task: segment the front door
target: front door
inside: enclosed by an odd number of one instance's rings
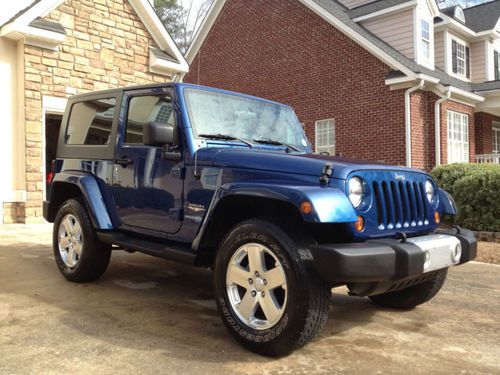
[[[162,159],[162,147],[144,146],[143,141],[143,129],[145,124],[152,121],[176,125],[176,117],[170,89],[163,89],[152,95],[150,91],[135,91],[124,96],[125,117],[120,125],[114,162],[112,191],[118,215],[122,224],[122,228],[138,232],[162,236],[169,233],[175,233],[180,229],[182,221],[183,191],[182,161],[172,161]]]

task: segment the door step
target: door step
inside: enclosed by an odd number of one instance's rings
[[[100,241],[116,245],[129,251],[137,251],[146,254],[170,260],[192,265],[194,264],[197,253],[188,247],[177,245],[166,244],[130,236],[123,233],[115,232],[98,232],[97,235]]]

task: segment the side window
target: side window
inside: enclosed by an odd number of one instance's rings
[[[116,98],[110,98],[108,99],[99,99],[76,103],[72,106],[68,125],[65,136],[65,144],[72,145],[107,145],[109,144],[114,114],[116,106]]]
[[[149,122],[158,122],[175,126],[175,122],[171,98],[167,95],[159,95],[157,96],[142,96],[132,97],[129,102],[127,120],[125,139],[125,143],[139,144],[143,144],[143,130],[145,125]]]

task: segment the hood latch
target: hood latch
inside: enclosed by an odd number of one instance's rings
[[[321,173],[319,181],[321,185],[325,185],[329,183],[331,176],[332,178],[333,170],[333,164],[331,163],[325,163],[325,164]]]

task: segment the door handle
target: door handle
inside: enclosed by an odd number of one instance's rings
[[[114,158],[113,161],[115,164],[119,164],[120,165],[123,167],[128,166],[128,165],[133,163],[133,160],[128,158],[129,157],[124,156],[123,158]]]

